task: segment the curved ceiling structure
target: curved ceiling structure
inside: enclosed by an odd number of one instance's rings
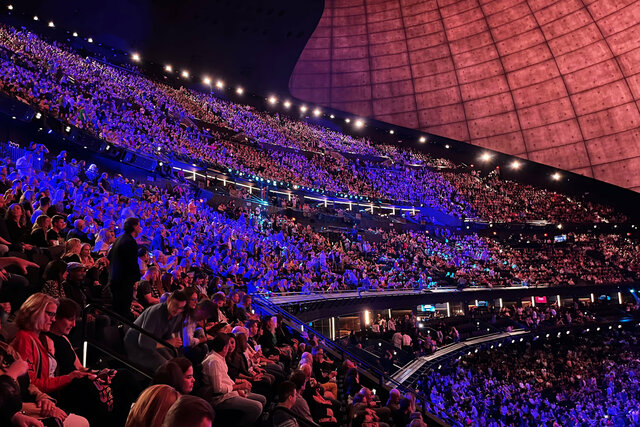
[[[578,173],[638,191],[640,186],[640,0],[326,0],[324,14],[298,61],[288,84],[292,94],[303,100],[486,147]]]

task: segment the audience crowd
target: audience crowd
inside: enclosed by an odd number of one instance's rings
[[[435,412],[444,411],[464,426],[502,426],[511,425],[534,426],[546,425],[565,426],[585,426],[590,425],[623,426],[640,424],[640,364],[637,356],[640,343],[638,330],[614,330],[603,333],[573,334],[547,340],[509,344],[464,356],[449,367],[424,375],[421,381],[421,389],[429,399],[431,407]]]
[[[386,344],[382,350],[402,350],[413,357],[432,354],[445,345],[456,343],[475,336],[496,332],[510,332],[515,329],[538,330],[566,326],[585,325],[595,323],[600,320],[597,314],[600,307],[595,304],[588,307],[577,303],[561,306],[555,303],[532,306],[512,305],[501,308],[489,307],[485,310],[480,310],[480,307],[471,307],[469,314],[443,317],[436,314],[418,316],[412,313],[388,318],[378,314],[370,326],[357,333],[351,333],[344,344],[375,351],[375,345],[382,347],[381,341]],[[387,355],[390,360],[381,362],[392,362],[398,359],[396,354]],[[388,372],[392,366],[388,364],[382,368]],[[630,311],[637,311],[638,307],[631,306]]]
[[[175,158],[254,176],[264,180],[317,189],[337,194],[405,202],[433,207],[458,218],[477,218],[493,222],[521,222],[536,220],[564,223],[624,222],[627,218],[608,207],[500,178],[498,169],[484,177],[471,168],[455,165],[449,161],[351,136],[277,114],[261,112],[252,107],[223,100],[211,93],[207,94],[155,82],[137,73],[90,58],[81,57],[60,43],[47,41],[29,32],[2,25],[0,29],[0,91],[27,102],[43,112],[113,144],[165,160]]]
[[[361,292],[442,287],[548,286],[584,283],[620,283],[638,279],[640,246],[635,239],[618,235],[570,234],[562,245],[545,236],[514,236],[506,240],[445,231],[352,230],[334,235],[282,213],[222,205],[212,206],[195,196],[197,189],[178,179],[166,188],[99,171],[96,165],[68,158],[66,152],[50,154],[45,146],[34,143],[17,158],[5,157],[0,165],[0,312],[3,318],[0,345],[0,423],[4,425],[125,426],[256,425],[265,420],[275,426],[318,425],[424,425],[414,398],[393,390],[386,405],[360,382],[358,367],[348,359],[339,365],[325,354],[327,347],[314,336],[292,333],[278,317],[260,316],[252,305],[252,293],[314,293],[356,290]],[[453,215],[509,222],[536,219],[584,223],[626,220],[609,208],[501,179],[497,171],[485,177],[446,160],[353,137],[201,93],[157,83],[137,73],[76,54],[60,43],[48,42],[28,31],[0,25],[0,91],[110,143],[161,159],[182,158],[290,184],[367,197],[398,199],[433,206]],[[153,375],[153,385],[137,391],[135,375],[126,369],[88,369],[77,356],[78,330],[109,330],[112,320],[98,310],[79,321],[79,312],[89,303],[101,305],[134,322],[122,337],[123,352],[139,369]],[[432,352],[446,341],[461,339],[455,328],[423,330],[412,317],[375,323],[380,333],[388,332],[392,346],[416,354]],[[444,413],[453,400],[456,418],[494,420],[495,411],[469,413],[481,399],[462,380],[455,394],[445,388],[457,383],[432,384],[431,401],[435,412]],[[573,401],[575,390],[559,384],[561,396],[537,405],[507,400],[514,393],[507,379],[500,379],[505,401],[492,401],[503,421],[520,414],[533,422],[551,417],[551,406]],[[497,312],[495,321],[507,319],[534,328],[553,323],[590,321],[579,309],[512,309]],[[607,359],[611,394],[635,402],[638,388],[620,389],[618,364],[628,353]],[[573,409],[577,420],[601,417],[596,389],[602,382],[595,379],[583,407]],[[611,418],[637,416],[614,404]],[[566,359],[577,366],[583,361],[580,348]],[[627,347],[637,345],[633,336],[624,336]],[[556,370],[554,381],[567,380]]]

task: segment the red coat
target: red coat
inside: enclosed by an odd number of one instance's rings
[[[49,352],[40,341],[37,334],[32,331],[19,330],[11,345],[28,364],[28,372],[31,383],[38,387],[42,392],[49,393],[59,390],[69,384],[73,378],[69,375],[54,377],[49,376]]]

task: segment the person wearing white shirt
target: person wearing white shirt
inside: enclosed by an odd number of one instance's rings
[[[402,334],[402,343],[403,347],[410,347],[412,343],[412,339],[411,338],[408,334],[404,334],[403,336]]]
[[[395,331],[396,329],[396,324],[394,319],[392,318],[391,317],[387,323],[387,326],[389,331]]]
[[[266,397],[250,392],[252,383],[241,379],[234,381],[228,376],[228,368],[225,358],[229,349],[229,335],[220,333],[214,337],[211,343],[212,350],[202,363],[203,373],[203,382],[208,391],[205,397],[210,401],[216,412],[221,414],[227,411],[233,411],[236,426],[253,426],[260,416],[266,403]]]
[[[400,348],[402,347],[403,337],[401,333],[399,332],[395,332],[392,337],[392,343],[396,348]]]

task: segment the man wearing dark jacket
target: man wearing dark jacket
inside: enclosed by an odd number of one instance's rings
[[[133,296],[133,292],[134,284],[141,278],[138,262],[138,246],[135,239],[142,230],[138,218],[132,218],[125,219],[123,227],[123,233],[117,238],[112,247],[108,256],[110,263],[109,286],[113,296],[113,310],[122,315],[128,318],[131,316],[130,309]]]

